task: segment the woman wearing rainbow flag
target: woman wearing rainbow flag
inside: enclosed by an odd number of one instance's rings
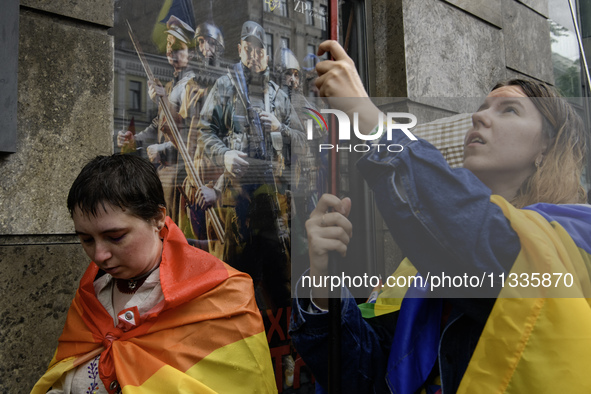
[[[144,159],[131,155],[97,156],[85,166],[71,187],[68,199],[68,207],[85,252],[92,260],[81,281],[72,304],[54,357],[47,371],[33,389],[32,393],[159,393],[169,392],[212,393],[248,392],[273,393],[277,391],[263,323],[254,298],[252,280],[209,254],[190,246],[179,228],[167,217],[163,189],[153,165]]]
[[[394,238],[407,257],[394,275],[419,273],[416,281],[445,275],[482,277],[493,292],[444,292],[429,294],[430,286],[409,286],[404,295],[393,296],[389,288],[383,291],[373,305],[359,308],[344,288],[342,305],[343,393],[520,393],[591,392],[591,378],[586,370],[591,361],[591,206],[585,204],[585,193],[580,183],[585,151],[585,137],[581,120],[567,102],[546,85],[535,81],[513,80],[496,85],[472,119],[472,125],[465,138],[464,169],[451,170],[435,147],[422,140],[412,141],[402,133],[393,133],[394,142],[405,146],[399,153],[370,151],[357,165],[375,194],[376,202]],[[302,289],[300,285],[293,309],[291,335],[298,352],[313,371],[321,386],[327,386],[327,288]],[[352,61],[336,42],[326,41],[319,48],[334,55],[334,59],[317,64],[319,92],[350,115],[357,111],[365,130],[373,130],[379,111],[368,99]],[[325,194],[307,222],[311,277],[327,276],[328,252],[346,253],[353,228],[347,217],[352,205],[350,199]],[[333,98],[360,97],[355,106],[344,106]]]

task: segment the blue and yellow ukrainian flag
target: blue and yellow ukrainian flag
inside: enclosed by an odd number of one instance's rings
[[[591,378],[588,372],[591,356],[591,208],[583,205],[536,204],[519,210],[499,196],[491,196],[491,202],[499,206],[520,238],[521,249],[491,312],[458,390],[460,394],[477,393],[521,394],[526,393],[591,393]],[[402,354],[409,369],[398,363],[395,370],[389,367],[389,372],[396,373],[387,380],[395,383],[396,392],[413,392],[423,384],[433,365],[436,356],[440,330],[440,314],[433,312],[437,307],[433,299],[404,297],[413,289],[388,288],[380,293],[375,303],[359,305],[363,316],[369,318],[400,310],[399,322],[406,321],[414,327],[397,327],[391,353]],[[535,272],[540,278],[545,273],[551,275],[551,285],[511,287],[509,282],[526,277],[531,278]],[[394,277],[414,275],[417,271],[406,258],[395,273]],[[427,341],[411,339],[419,332]],[[397,338],[399,331],[408,333],[407,338]]]

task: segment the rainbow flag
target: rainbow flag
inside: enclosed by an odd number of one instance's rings
[[[96,298],[93,283],[99,268],[92,262],[83,277],[67,316],[67,320],[54,357],[47,371],[33,389],[32,393],[45,393],[63,374],[100,354],[99,371],[100,377],[107,390],[115,380],[125,394],[177,392],[198,393],[277,393],[275,379],[263,323],[254,298],[252,281],[248,275],[237,271],[209,254],[188,245],[180,229],[167,217],[164,233],[164,247],[160,271],[161,286],[165,299],[128,327],[114,327],[113,319]]]
[[[374,289],[378,294],[376,299],[358,305],[363,318],[367,319],[395,312],[399,310],[409,286],[403,287],[389,287],[384,285],[378,289]],[[397,277],[399,276],[408,278],[417,274],[417,270],[412,264],[408,258],[405,258],[400,264],[392,276]]]

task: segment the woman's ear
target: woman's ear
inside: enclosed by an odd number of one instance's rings
[[[541,151],[535,159],[534,164],[537,170],[540,167],[544,160],[546,155],[550,149],[551,145],[551,141],[548,137],[544,137],[544,139],[541,147]]]
[[[544,158],[544,154],[542,153],[536,157],[534,164],[537,170],[541,165],[542,163]]]
[[[154,224],[158,230],[159,231],[163,228],[166,218],[166,207],[162,206],[160,206],[158,215],[154,220]]]

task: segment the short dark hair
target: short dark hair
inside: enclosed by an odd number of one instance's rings
[[[122,209],[129,210],[132,215],[147,220],[156,219],[160,214],[161,208],[166,206],[162,185],[154,166],[147,160],[138,156],[126,154],[116,154],[111,156],[98,156],[86,164],[72,185],[68,195],[67,204],[71,217],[77,207],[85,214],[96,216],[99,205],[105,210],[105,203]]]

